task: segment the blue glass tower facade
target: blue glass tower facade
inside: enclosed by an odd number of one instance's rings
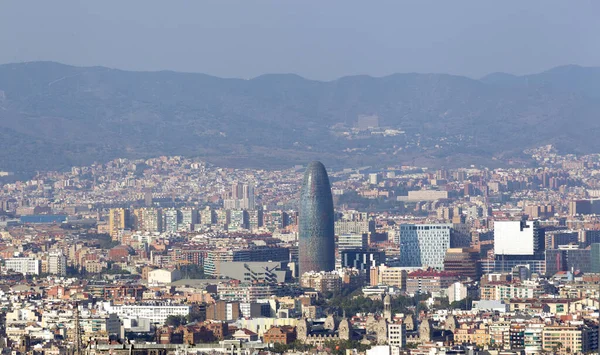
[[[327,173],[323,164],[319,162],[311,162],[305,172],[300,199],[299,232],[299,267],[300,275],[309,271],[332,271],[335,267],[334,212],[331,188]]]

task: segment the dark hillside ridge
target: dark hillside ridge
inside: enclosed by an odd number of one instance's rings
[[[250,80],[224,79],[202,74],[169,72],[133,72],[97,67],[76,67],[50,62],[0,65],[0,170],[19,172],[65,168],[119,157],[138,158],[166,155],[196,156],[224,166],[274,168],[287,167],[319,159],[331,166],[407,164],[413,162],[436,165],[500,163],[519,157],[524,149],[552,143],[562,152],[577,153],[600,152],[600,73],[600,68],[565,66],[526,76],[495,73],[477,80],[445,74],[397,74],[384,77],[353,76],[327,82],[308,80],[293,74],[266,74]],[[348,135],[360,115],[377,115],[379,127],[405,132],[386,136],[366,131]]]

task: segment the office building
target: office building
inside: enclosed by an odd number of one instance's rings
[[[229,282],[227,283],[220,283],[217,287],[217,293],[220,300],[228,301],[251,302],[255,302],[259,300],[269,299],[276,294],[278,287],[272,284],[257,284],[233,282]]]
[[[299,250],[299,264],[300,274],[311,271],[333,271],[335,264],[334,214],[330,183],[324,165],[319,162],[311,162],[305,173],[300,198]]]
[[[558,249],[562,245],[575,244],[579,244],[579,233],[576,231],[545,231],[545,249]]]
[[[546,275],[546,262],[543,256],[541,258],[525,257],[507,257],[500,255],[492,259],[484,259],[480,260],[481,274],[513,272],[511,271],[516,267],[527,267],[531,273],[535,273],[539,275]]]
[[[569,213],[571,216],[586,215],[600,215],[600,199],[582,199],[580,200],[574,200],[569,202]]]
[[[236,280],[247,283],[255,283],[274,284],[283,283],[291,279],[291,271],[287,266],[287,262],[277,261],[276,262],[270,261],[232,261],[230,262],[226,261],[221,263],[220,271],[220,276]]]
[[[539,227],[538,221],[494,221],[494,254],[508,256],[532,256],[542,254],[544,250],[545,244],[544,230]]]
[[[211,250],[207,252],[207,255],[203,265],[206,275],[218,277],[220,276],[223,269],[223,263],[228,262],[251,262],[255,261],[260,262],[267,261],[282,262],[286,262],[290,260],[290,253],[288,248],[282,247],[253,247],[255,248],[232,250]]]
[[[600,273],[600,243],[595,243],[591,245],[590,256],[590,271],[593,273]]]
[[[169,316],[181,316],[185,317],[189,315],[191,308],[189,305],[174,305],[162,303],[136,304],[114,304],[111,302],[102,302],[102,308],[109,314],[115,314],[121,318],[136,318],[134,317],[149,319],[153,323],[164,324],[166,320]]]
[[[19,257],[15,258],[9,258],[5,260],[5,269],[16,273],[20,273],[24,275],[39,275],[41,271],[41,264],[40,260],[28,257]]]
[[[462,277],[467,277],[477,281],[481,275],[479,265],[479,254],[475,249],[461,248],[451,248],[447,250],[444,260],[444,270],[456,273],[457,274]]]
[[[582,246],[582,247],[586,247],[592,244],[596,243],[600,243],[600,230],[580,230],[579,233],[579,241]]]
[[[341,252],[341,264],[342,268],[351,268],[359,270],[366,274],[366,281],[370,283],[370,272],[371,268],[381,265],[385,262],[385,252],[377,250],[345,250]]]
[[[402,266],[429,267],[436,268],[441,270],[444,266],[444,260],[447,249],[450,248],[452,228],[452,224],[424,224],[420,225],[412,224],[404,224],[400,226],[400,232],[397,236],[397,242],[400,247],[400,262]]]
[[[585,273],[591,272],[592,270],[591,248],[589,247],[585,249],[580,249],[576,246],[566,246],[558,249],[554,249],[546,250],[546,276],[550,277],[560,271],[569,271],[573,272],[578,271]]]
[[[346,234],[364,234],[375,231],[374,221],[364,220],[339,220],[335,221],[334,228],[336,236],[340,236]]]
[[[347,250],[364,250],[368,248],[368,236],[367,232],[362,234],[343,234],[338,237],[338,250],[341,254],[341,252]]]

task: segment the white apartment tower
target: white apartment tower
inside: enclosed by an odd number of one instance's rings
[[[48,273],[59,276],[66,276],[67,272],[66,273],[67,260],[64,254],[61,251],[51,252],[48,257]]]

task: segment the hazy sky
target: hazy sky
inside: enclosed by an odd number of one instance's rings
[[[252,77],[265,73],[296,73],[313,79],[330,79],[352,74],[384,75],[396,72],[442,72],[478,77],[491,72],[502,71],[519,74],[537,72],[559,65],[568,64],[600,66],[600,1],[504,0],[440,1],[338,1],[244,0],[238,1],[114,0],[80,1],[45,0],[41,1],[0,0],[0,63],[43,60],[49,60],[78,65],[99,65],[132,70],[169,70],[199,72],[228,77]]]

